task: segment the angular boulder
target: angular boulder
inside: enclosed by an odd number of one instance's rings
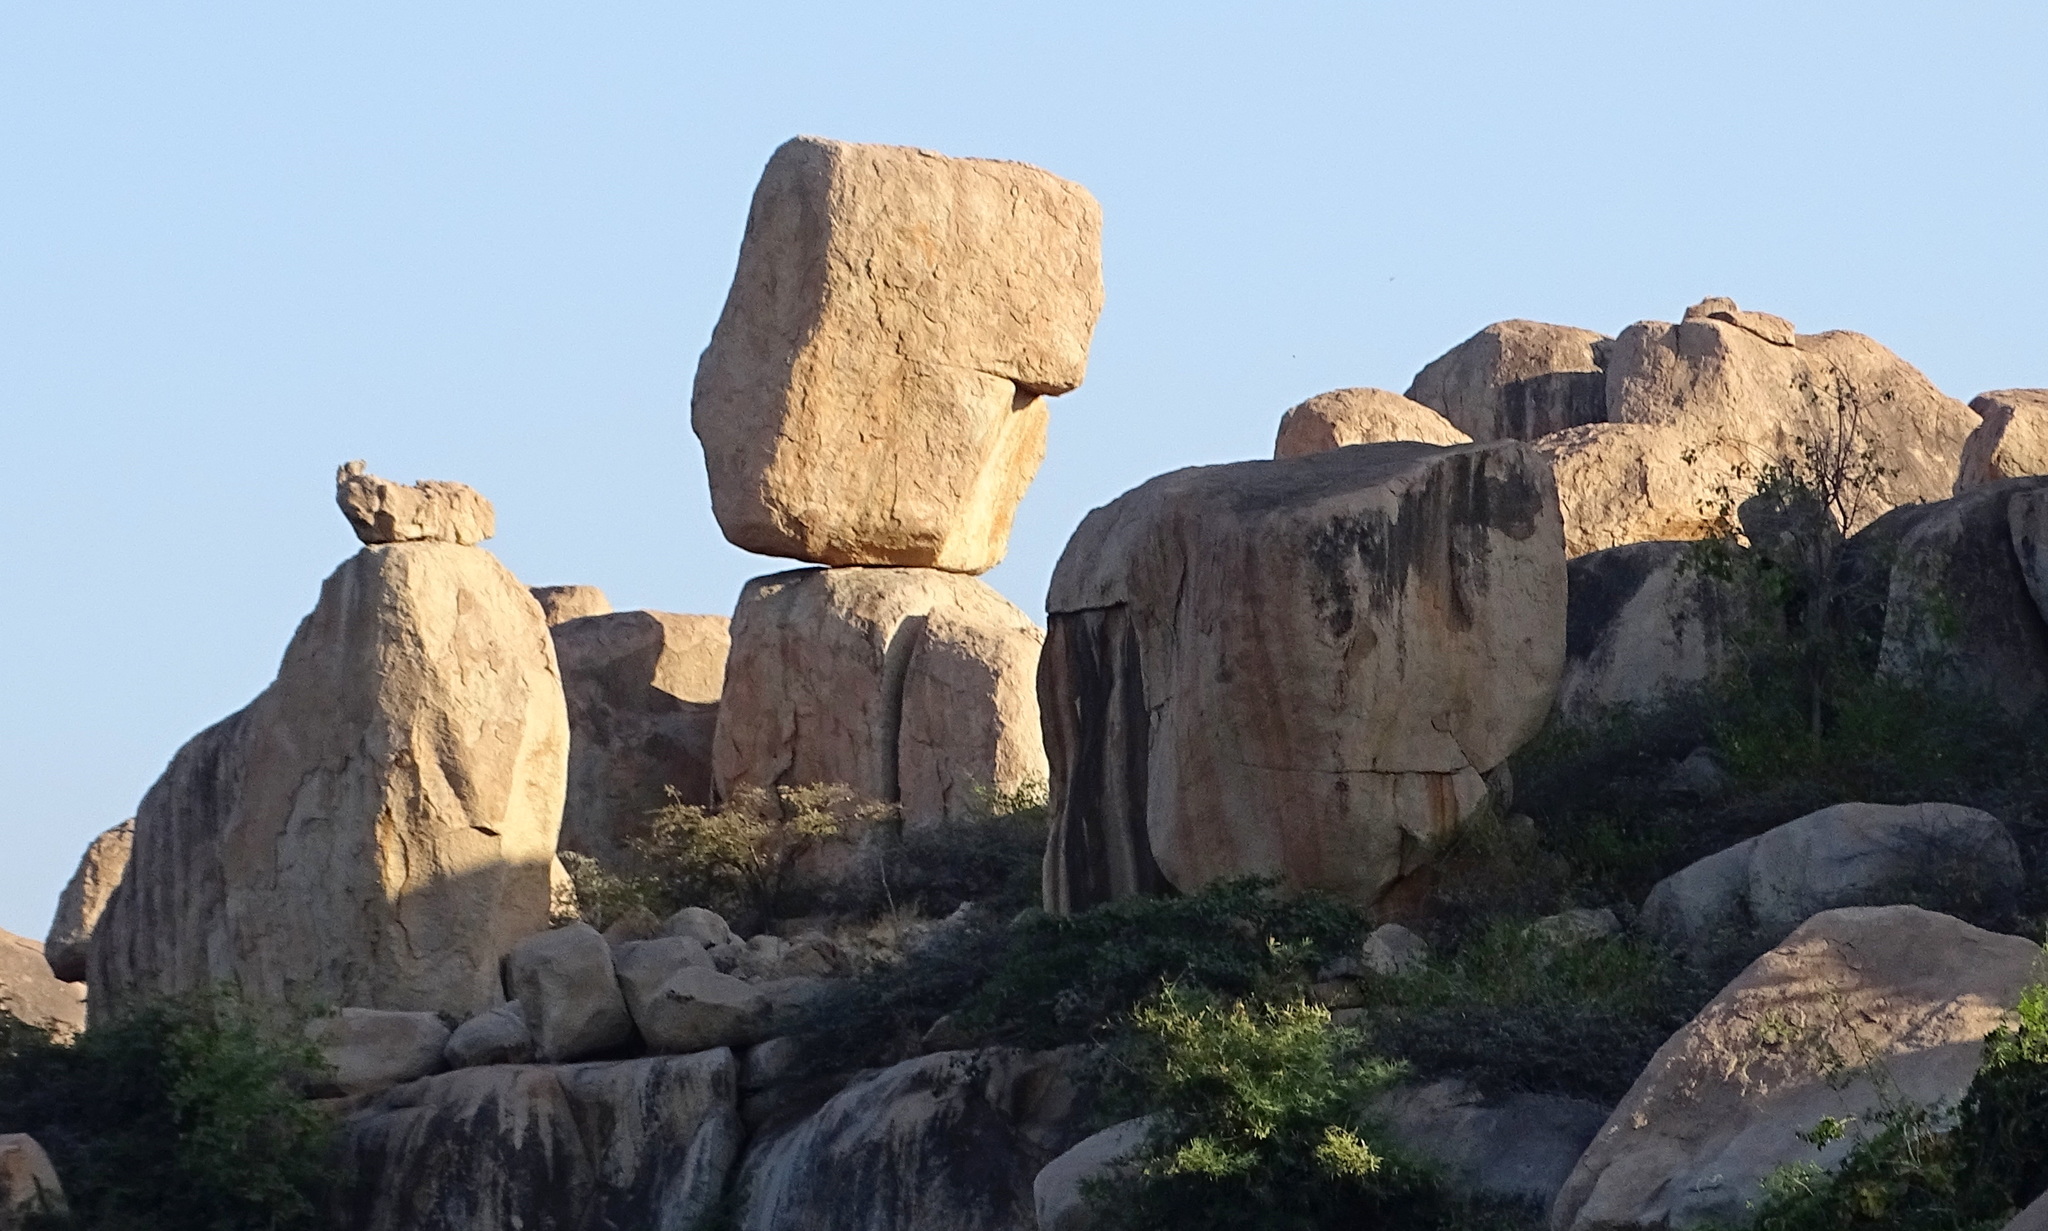
[[[443,1049],[443,1057],[448,1068],[529,1063],[535,1059],[535,1045],[520,1002],[515,999],[479,1014],[458,1026],[450,1035]]]
[[[1036,1231],[1032,1180],[1044,1166],[1080,1138],[1081,1107],[1062,1054],[992,1050],[932,1052],[852,1083],[792,1128],[750,1145],[738,1182],[742,1231],[779,1231],[799,1227],[829,1227],[836,1231]]]
[[[1965,440],[1954,489],[1957,496],[1970,488],[2005,479],[2048,474],[2048,389],[2011,389],[1986,392],[1968,403],[1981,419]]]
[[[1047,398],[1079,386],[1102,297],[1099,206],[1081,187],[1022,163],[949,158],[924,150],[798,137],[774,152],[753,197],[733,287],[696,373],[691,422],[704,448],[716,516],[727,538],[746,550],[833,565],[898,565],[981,573],[1002,558],[1015,508],[1044,454]]]
[[[42,946],[33,940],[0,930],[0,1010],[30,1025],[60,1037],[69,1037],[84,1028],[86,1017],[86,985],[60,979],[53,975]]]
[[[1984,919],[2001,919],[2016,908],[2024,874],[2018,847],[2002,823],[1988,813],[1954,804],[1930,803],[1901,806],[1845,802],[1807,815],[1689,865],[1656,885],[1645,902],[1637,925],[1667,945],[1700,959],[1752,946],[1750,952],[1776,944],[1812,915],[1838,907],[1913,904]]]
[[[193,990],[232,980],[254,1001],[308,1009],[337,1005],[431,1011],[461,1019],[501,1001],[498,963],[519,939],[546,928],[568,750],[566,711],[552,642],[535,599],[490,553],[452,542],[416,541],[369,545],[332,574],[287,649],[276,679],[249,707],[202,733],[181,750],[138,808],[129,868],[96,928],[89,961],[94,1013],[115,1012],[131,997]]]
[[[337,472],[337,503],[360,541],[367,545],[422,541],[447,542],[473,546],[493,536],[495,526],[494,507],[474,489],[459,483],[429,480],[413,485],[400,484],[367,474],[362,460],[345,463]]]
[[[125,874],[133,842],[134,822],[131,818],[97,836],[88,847],[72,877],[61,894],[43,951],[53,974],[63,981],[85,981],[91,937],[107,902]]]
[[[726,617],[633,611],[590,616],[556,624],[552,629],[567,701],[570,730],[569,776],[560,836],[560,845],[610,864],[621,858],[626,840],[645,827],[649,814],[670,802],[670,790],[685,803],[708,804],[712,801],[711,755],[730,639]]]
[[[1125,1120],[1088,1136],[1056,1157],[1033,1178],[1033,1192],[1037,1231],[1096,1231],[1107,1223],[1099,1204],[1090,1200],[1086,1185],[1097,1179],[1109,1180],[1134,1168],[1133,1159],[1146,1144],[1157,1122],[1150,1116]]]
[[[732,643],[713,751],[715,790],[725,799],[738,787],[841,783],[870,801],[897,802],[907,780],[920,808],[943,813],[978,783],[1007,785],[1036,766],[1036,711],[1021,699],[1028,686],[1017,676],[1036,666],[1030,649],[1037,632],[1024,614],[979,580],[933,569],[836,568],[800,570],[754,579],[743,589],[732,623]]]
[[[1951,1104],[1965,1091],[1980,1061],[1983,1037],[2004,1019],[2027,985],[2042,975],[2040,946],[1910,906],[1835,909],[1815,916],[1749,967],[1658,1051],[1578,1162],[1550,1210],[1554,1231],[1739,1225],[1770,1172],[1790,1162],[1836,1165],[1853,1143],[1845,1137],[1819,1152],[1798,1136],[1828,1116],[1867,1117],[1888,1097],[1926,1105]],[[1881,1064],[1882,1088],[1870,1075]]]
[[[583,1059],[630,1042],[634,1028],[617,980],[611,947],[589,924],[575,923],[527,938],[514,948],[505,963],[505,984],[512,997],[520,1002],[540,1060],[552,1063]]]
[[[1476,442],[1510,439],[1532,440],[1556,431],[1607,419],[1601,356],[1606,337],[1593,331],[1526,320],[1493,323],[1422,369],[1407,391],[1407,397],[1436,411]]]
[[[1317,395],[1286,411],[1279,426],[1273,456],[1277,459],[1303,455],[1355,444],[1410,441],[1441,445],[1469,444],[1472,438],[1432,408],[1389,391],[1370,388],[1345,388]]]
[[[400,1086],[371,1100],[342,1123],[335,1221],[356,1231],[592,1231],[599,1228],[689,1229],[715,1209],[744,1137],[737,1112],[736,1065],[732,1052],[722,1049],[697,1055],[558,1066],[505,1065],[461,1070]]]
[[[563,585],[559,586],[532,587],[530,591],[541,607],[547,623],[552,627],[575,619],[613,613],[613,608],[607,596],[599,587],[586,585]]]
[[[1556,1197],[1580,1157],[1608,1118],[1610,1107],[1557,1095],[1514,1093],[1492,1099],[1456,1078],[1395,1090],[1376,1100],[1371,1109],[1402,1148],[1440,1168],[1452,1187],[1462,1192],[1518,1200],[1545,1207]]]
[[[1718,577],[1692,554],[1698,550],[1694,543],[1658,541],[1627,544],[1580,555],[1569,562],[1565,668],[1557,702],[1560,715],[1569,723],[1584,724],[1620,707],[1648,709],[1705,684],[1730,663],[1740,634],[1761,613],[1739,585]]]
[[[310,1021],[304,1031],[309,1042],[318,1050],[329,1069],[315,1084],[315,1093],[331,1096],[356,1096],[375,1092],[441,1071],[451,1032],[435,1013],[345,1008],[338,1012]]]
[[[1406,443],[1359,446],[1286,460],[1194,468],[1157,478],[1090,514],[1072,538],[1053,576],[1039,690],[1050,758],[1052,831],[1045,863],[1046,908],[1067,912],[1133,893],[1194,889],[1219,878],[1262,874],[1369,905],[1419,867],[1488,794],[1483,777],[1538,730],[1551,706],[1564,657],[1565,565],[1554,488],[1540,455],[1511,441],[1449,448]]]

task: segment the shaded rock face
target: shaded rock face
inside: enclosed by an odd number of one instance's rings
[[[530,591],[539,604],[550,627],[581,618],[612,613],[613,608],[608,598],[599,587],[586,585],[563,585],[559,586],[531,587]]]
[[[1040,680],[1050,761],[1053,828],[1044,870],[1047,908],[1067,912],[1163,883],[1186,892],[1218,878],[1260,873],[1369,905],[1427,857],[1486,796],[1482,777],[1537,731],[1552,703],[1564,654],[1565,567],[1553,490],[1539,456],[1518,442],[1443,448],[1408,443],[1359,446],[1294,459],[1182,470],[1154,480],[1088,515],[1060,560],[1047,601],[1052,620]]]
[[[61,980],[53,976],[40,943],[0,930],[0,1009],[31,1025],[68,1038],[84,1027],[86,1015],[85,985]]]
[[[1558,699],[1559,712],[1567,722],[1586,723],[1617,707],[1649,708],[1706,683],[1729,662],[1732,639],[1755,614],[1739,588],[1687,563],[1694,544],[1682,542],[1643,542],[1588,553],[1569,561],[1565,664]]]
[[[1878,668],[1886,676],[1978,693],[2017,713],[2048,697],[2048,626],[2026,563],[2037,558],[2038,535],[2029,528],[2031,513],[2048,494],[2048,478],[2023,478],[1982,485],[1951,499],[1893,510],[1849,542],[1847,567],[1857,575],[1859,612],[1867,620],[1882,612]]]
[[[53,974],[61,980],[82,982],[87,976],[90,940],[107,902],[124,875],[132,847],[134,822],[131,818],[97,836],[88,847],[72,877],[61,894],[43,951]]]
[[[131,861],[95,932],[89,964],[95,1014],[116,1011],[130,997],[236,982],[255,1001],[307,1008],[336,1005],[442,1012],[459,1019],[502,1000],[497,963],[517,940],[548,925],[550,869],[561,811],[568,747],[567,718],[552,644],[535,600],[493,557],[479,549],[439,541],[368,546],[333,573],[287,650],[276,680],[249,707],[196,737],[181,750],[138,808]]]
[[[1983,393],[1969,403],[1981,420],[1966,439],[1954,487],[1955,495],[1986,483],[2012,478],[2048,474],[2048,389],[2010,389]]]
[[[839,568],[795,571],[756,579],[745,586],[737,607],[714,748],[715,789],[722,799],[739,787],[843,782],[868,799],[904,803],[912,820],[942,819],[967,804],[976,785],[1013,789],[1032,777],[1043,777],[1043,751],[1028,687],[1041,634],[1022,612],[978,580],[936,570]]]
[[[1796,1161],[1835,1166],[1852,1143],[1844,1139],[1819,1152],[1797,1136],[1827,1116],[1868,1116],[1880,1103],[1869,1076],[1842,1072],[1842,1058],[1882,1062],[1893,1096],[1918,1104],[1950,1104],[1964,1092],[1981,1058],[1982,1040],[2040,974],[2040,948],[2025,939],[1982,931],[1949,917],[1906,906],[1836,909],[1812,917],[1777,948],[1755,961],[1658,1052],[1583,1155],[1551,1209],[1551,1225],[1559,1231],[1697,1226],[1708,1222],[1739,1223],[1771,1170]]]
[[[344,464],[337,473],[337,503],[360,541],[368,545],[421,541],[449,542],[473,546],[493,536],[496,516],[490,502],[472,488],[459,483],[429,480],[413,485],[398,484],[366,473],[361,460]]]
[[[1406,440],[1441,445],[1469,444],[1471,438],[1434,409],[1388,391],[1368,388],[1347,388],[1319,394],[1288,410],[1280,422],[1274,452],[1276,460],[1356,444]]]
[[[1475,441],[1528,440],[1567,428],[1607,420],[1605,382],[1600,355],[1605,336],[1589,330],[1524,320],[1510,320],[1490,325],[1424,368],[1412,382],[1406,397],[1433,409]]]
[[[1449,1182],[1460,1191],[1522,1200],[1548,1207],[1607,1118],[1611,1109],[1589,1101],[1553,1095],[1517,1093],[1490,1100],[1459,1080],[1449,1079],[1395,1091],[1377,1100],[1373,1108],[1400,1146],[1442,1168]]]
[[[733,287],[696,375],[691,420],[705,451],[716,517],[729,540],[748,550],[833,565],[901,565],[980,573],[1002,558],[1015,508],[1043,457],[1048,414],[1044,399],[1079,386],[1102,297],[1099,206],[1081,187],[1021,163],[949,158],[923,150],[798,137],[775,151],[754,194]]]
[[[778,1231],[798,1227],[828,1227],[836,1231],[1036,1231],[1032,1184],[1040,1169],[1081,1137],[1082,1110],[1060,1054],[990,1049],[934,1053],[906,1061],[848,1086],[795,1126],[750,1147],[739,1178],[743,1231]]]
[[[314,1084],[314,1093],[329,1096],[352,1096],[371,1093],[441,1071],[445,1066],[444,1051],[452,1033],[435,1013],[347,1008],[307,1023],[305,1036],[320,1053],[330,1070]]]
[[[1754,945],[1751,952],[1777,943],[1815,913],[1839,907],[1906,903],[1936,907],[1985,919],[2003,919],[2016,907],[2023,877],[2019,849],[2002,823],[1988,813],[1954,804],[1928,803],[1904,806],[1845,803],[1812,813],[1696,862],[1658,883],[1644,903],[1639,926],[1668,945],[1701,958]]]
[[[1087,1186],[1091,1180],[1112,1178],[1126,1173],[1136,1165],[1131,1161],[1145,1145],[1157,1122],[1149,1115],[1124,1121],[1086,1137],[1047,1164],[1036,1176],[1032,1184],[1038,1231],[1095,1231],[1106,1223],[1099,1204],[1088,1200]]]
[[[30,1135],[18,1133],[0,1134],[0,1231],[15,1231],[41,1216],[67,1214],[69,1209],[61,1183],[50,1160],[40,1144]]]
[[[506,988],[520,1004],[540,1060],[557,1062],[583,1059],[631,1042],[634,1029],[616,973],[610,945],[592,926],[579,922],[526,938],[508,954],[504,968]]]
[[[730,643],[726,617],[633,611],[578,618],[554,625],[553,636],[567,701],[570,735],[568,784],[561,829],[561,846],[610,863],[622,856],[624,841],[644,826],[650,813],[667,804],[671,787],[684,802],[707,805],[712,799],[711,761],[718,706]]]
[[[730,1051],[721,1049],[696,1055],[552,1067],[508,1065],[466,1069],[414,1082],[381,1094],[343,1123],[337,1221],[357,1231],[600,1231],[626,1227],[687,1231],[714,1208],[743,1140],[737,1112],[737,1065]]]

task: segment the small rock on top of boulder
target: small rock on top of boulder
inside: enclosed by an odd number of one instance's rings
[[[530,591],[541,607],[546,621],[551,627],[572,620],[611,613],[614,609],[602,588],[588,585],[531,586]]]
[[[1490,325],[1425,367],[1413,380],[1406,397],[1434,409],[1477,442],[1510,439],[1531,440],[1555,431],[1607,419],[1601,346],[1609,339],[1591,330],[1526,320],[1509,320]]]
[[[1981,418],[1966,440],[1954,489],[1957,495],[1972,487],[2009,478],[2048,474],[2048,389],[2008,389],[1982,393],[1968,404]]]
[[[132,817],[98,835],[88,847],[60,898],[44,950],[53,975],[68,982],[86,979],[90,939],[107,902],[125,874],[133,843],[134,821]]]
[[[1434,409],[1387,390],[1360,387],[1334,390],[1314,396],[1287,411],[1281,419],[1274,450],[1276,460],[1355,444],[1405,440],[1442,445],[1470,443],[1471,438]]]
[[[83,1028],[85,1021],[85,987],[82,983],[62,981],[52,974],[40,943],[0,930],[0,1009],[28,1024],[65,1038]]]
[[[494,508],[480,493],[465,484],[430,479],[414,485],[403,485],[366,473],[364,461],[347,462],[336,471],[337,503],[360,541],[367,545],[420,541],[449,542],[473,546],[491,537],[495,528]]]

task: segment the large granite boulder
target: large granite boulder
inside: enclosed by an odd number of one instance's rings
[[[1451,1186],[1465,1193],[1518,1200],[1547,1208],[1612,1110],[1584,1099],[1520,1092],[1489,1098],[1460,1079],[1445,1079],[1425,1084],[1400,1087],[1375,1100],[1371,1110],[1402,1149],[1438,1167]]]
[[[850,1084],[813,1113],[784,1131],[751,1143],[738,1180],[742,1231],[780,1231],[801,1226],[855,1231],[1036,1231],[1032,1183],[1039,1170],[1081,1137],[1082,1109],[1063,1054],[991,1050],[938,1052],[912,1059]]]
[[[978,785],[1009,788],[1044,770],[1036,709],[1025,701],[1039,633],[1025,615],[982,581],[933,569],[833,568],[799,570],[755,579],[745,586],[736,609],[713,758],[716,789],[726,799],[739,787],[841,783],[867,799],[913,805],[922,819],[945,816]]]
[[[1157,1117],[1145,1116],[1122,1121],[1086,1137],[1053,1159],[1032,1180],[1037,1231],[1098,1231],[1109,1222],[1099,1201],[1091,1200],[1090,1183],[1126,1177],[1139,1165],[1137,1161],[1157,1125]]]
[[[581,1060],[630,1043],[635,1031],[616,973],[612,949],[603,936],[588,924],[577,922],[521,940],[504,961],[505,989],[519,1002],[540,1059],[547,1062]]]
[[[1603,335],[1589,330],[1525,320],[1510,320],[1489,325],[1421,370],[1406,393],[1408,398],[1434,409],[1477,442],[1507,439],[1532,440],[1556,431],[1606,420],[1605,379],[1602,368]]]
[[[1558,709],[1565,721],[1582,725],[1621,707],[1649,709],[1704,685],[1731,662],[1746,625],[1761,615],[1742,587],[1715,574],[1696,553],[1694,543],[1655,541],[1629,544],[1584,554],[1569,561],[1565,667],[1558,697]]]
[[[2048,697],[2048,623],[2027,569],[2036,539],[2029,527],[2031,512],[2048,493],[2048,478],[2032,477],[1982,484],[1950,499],[1899,508],[1884,515],[1848,543],[1848,567],[1863,578],[1856,584],[1869,595],[1867,615],[1883,612],[1877,668],[1892,678],[1977,693],[2013,712],[2023,712]]]
[[[310,1009],[336,1005],[443,1012],[459,1020],[502,1000],[498,962],[520,938],[546,928],[568,750],[567,716],[552,643],[536,600],[497,560],[481,549],[442,540],[369,545],[335,571],[286,650],[277,678],[250,706],[202,733],[182,748],[139,806],[129,867],[95,930],[89,963],[95,1016],[136,997],[234,982],[254,1001]]]
[[[0,1231],[22,1231],[31,1226],[48,1226],[44,1219],[61,1219],[70,1211],[61,1183],[47,1154],[31,1135],[20,1133],[0,1134]]]
[[[590,616],[609,614],[614,610],[608,598],[601,588],[589,585],[534,586],[529,590],[541,607],[548,624],[553,626]]]
[[[1102,297],[1099,206],[1082,187],[1021,163],[949,158],[928,151],[798,137],[774,152],[753,198],[733,286],[697,373],[691,420],[704,449],[716,516],[728,539],[747,550],[822,563],[915,566],[979,573],[1001,560],[1016,506],[1044,455],[1046,399],[1079,386]]]
[[[1053,830],[1044,866],[1047,909],[1073,911],[1112,898],[1258,873],[1369,905],[1418,867],[1488,795],[1483,777],[1539,729],[1552,704],[1564,657],[1565,561],[1549,468],[1528,445],[1511,441],[1449,448],[1407,443],[1356,446],[1287,460],[1192,468],[1157,478],[1088,515],[1069,543],[1052,579],[1040,691],[1050,759]]]
[[[649,814],[670,802],[670,791],[685,803],[706,804],[712,802],[711,755],[730,639],[726,617],[631,611],[589,616],[556,624],[552,629],[567,701],[570,730],[568,785],[561,827],[560,846],[609,863],[622,856],[625,841],[645,826]]]
[[[1559,494],[1567,555],[1576,557],[1590,552],[1638,542],[1666,540],[1696,540],[1720,532],[1731,499],[1738,499],[1749,490],[1743,476],[1749,449],[1740,440],[1696,440],[1688,429],[1668,424],[1598,422],[1551,433],[1534,444],[1551,461]]]
[[[65,1038],[84,1028],[86,1016],[86,987],[81,983],[61,980],[53,975],[41,945],[30,939],[0,930],[0,1010],[26,1023]]]
[[[53,975],[65,981],[82,981],[86,978],[91,937],[107,902],[125,874],[133,842],[134,822],[132,818],[103,832],[90,843],[72,877],[61,894],[43,950]]]
[[[2002,823],[1988,813],[1954,804],[1929,803],[1901,806],[1846,802],[1817,811],[1707,857],[1658,882],[1644,903],[1638,925],[1665,943],[1700,959],[1750,946],[1750,952],[1776,944],[1812,915],[1838,907],[1913,904],[1984,919],[2002,919],[2016,908],[2024,875],[2018,847]]]
[[[1868,1117],[1887,1097],[1928,1105],[1953,1103],[1967,1087],[1980,1062],[1982,1038],[2003,1020],[2028,984],[2042,976],[2040,946],[1910,906],[1845,908],[1816,915],[1773,950],[1756,960],[1658,1051],[1581,1158],[1550,1211],[1554,1231],[1739,1225],[1770,1172],[1790,1162],[1838,1163],[1853,1142],[1845,1137],[1819,1152],[1798,1136],[1826,1117]]]
[[[721,1049],[695,1055],[560,1066],[503,1065],[465,1069],[402,1085],[372,1099],[342,1124],[335,1221],[355,1231],[591,1231],[628,1227],[688,1231],[715,1210],[744,1136],[737,1112],[737,1065],[731,1051]]]
[[[2048,389],[2009,389],[1982,393],[1968,404],[1981,418],[1964,443],[1954,490],[1959,495],[1972,487],[2005,479],[2048,474]]]
[[[345,1008],[306,1023],[305,1036],[318,1052],[328,1069],[313,1082],[314,1093],[331,1096],[355,1096],[377,1092],[398,1084],[440,1072],[445,1066],[444,1051],[452,1034],[437,1014],[425,1012]]]
[[[1343,388],[1317,395],[1286,411],[1280,423],[1273,452],[1276,460],[1356,444],[1406,440],[1441,445],[1469,444],[1472,438],[1431,407],[1383,389]]]

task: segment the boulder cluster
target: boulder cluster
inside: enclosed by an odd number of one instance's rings
[[[1422,369],[1405,393],[1354,387],[1313,396],[1281,417],[1272,459],[1175,470],[1089,513],[1054,570],[1043,628],[985,583],[1044,452],[1050,400],[1081,385],[1102,295],[1099,207],[1085,189],[1032,166],[801,137],[775,151],[754,195],[731,292],[698,367],[691,408],[720,529],[737,546],[806,565],[747,581],[730,617],[614,609],[596,586],[526,586],[480,545],[496,527],[491,502],[459,482],[394,483],[343,465],[335,498],[363,548],[332,573],[264,692],[181,747],[129,819],[92,841],[43,944],[0,936],[0,1008],[63,1035],[157,997],[231,984],[252,1002],[299,1016],[328,1065],[310,1084],[344,1121],[341,1196],[347,1226],[377,1230],[687,1226],[721,1211],[741,1227],[1090,1228],[1084,1189],[1147,1138],[1147,1119],[1090,1135],[1085,1070],[1068,1051],[952,1050],[937,1026],[917,1056],[879,1071],[819,1077],[794,1027],[860,964],[814,920],[744,937],[702,904],[605,934],[579,919],[564,860],[627,876],[650,815],[673,803],[716,809],[747,792],[832,784],[895,811],[907,831],[958,824],[1041,782],[1049,798],[1041,901],[1054,914],[1251,875],[1344,898],[1383,924],[1313,984],[1325,1004],[1428,962],[1424,939],[1395,922],[1421,903],[1450,841],[1479,814],[1510,812],[1509,758],[1552,721],[1575,725],[1700,686],[1730,662],[1741,630],[1784,618],[1698,553],[1771,561],[1797,539],[1796,510],[1744,498],[1785,458],[1871,459],[1830,515],[1826,589],[1887,675],[1974,690],[2017,714],[2048,699],[2048,390],[2000,390],[1964,406],[1868,337],[1796,328],[1718,297],[1612,336],[1525,320],[1494,323]],[[1659,883],[1632,925],[1695,962],[1733,946],[1764,953],[1662,1049],[1618,1108],[1536,1094],[1491,1101],[1455,1079],[1402,1087],[1376,1113],[1466,1188],[1549,1204],[1559,1231],[1731,1219],[1790,1152],[1787,1126],[1865,1109],[1875,1097],[1814,1057],[1862,1048],[1914,1098],[1955,1098],[1991,1029],[2034,971],[2032,945],[1901,903],[1896,887],[1931,869],[1994,905],[2020,894],[2021,855],[1996,817],[1957,806],[1840,804],[1710,856]],[[33,1141],[0,1136],[4,1191],[62,1202],[49,1162]],[[1619,933],[1612,910],[1546,916],[1530,932],[1559,952]],[[1678,767],[1679,789],[1708,796],[1725,776],[1704,751]],[[1754,1048],[1758,1020],[1797,1018],[1802,1047]]]

